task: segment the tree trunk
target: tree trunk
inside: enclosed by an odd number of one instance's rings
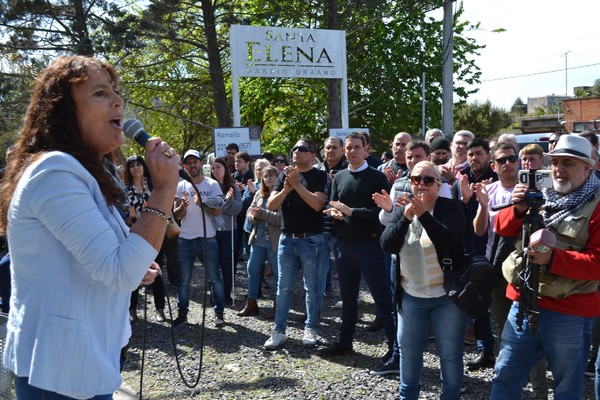
[[[212,0],[201,0],[204,20],[204,27],[207,43],[207,49],[209,64],[209,71],[213,90],[213,94],[219,127],[230,127],[232,123],[224,81],[224,77],[216,31],[216,22]]]

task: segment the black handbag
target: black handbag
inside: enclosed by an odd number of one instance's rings
[[[479,255],[466,257],[467,263],[463,268],[457,267],[449,257],[443,257],[440,264],[444,273],[444,288],[447,294],[456,305],[465,313],[474,318],[479,318],[487,312],[491,304],[491,294],[498,282],[498,273],[493,267],[486,257]]]

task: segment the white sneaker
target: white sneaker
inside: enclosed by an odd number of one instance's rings
[[[274,350],[281,346],[286,340],[287,338],[285,334],[278,332],[274,332],[270,338],[265,342],[264,347],[267,350]]]
[[[317,334],[315,330],[311,328],[305,328],[303,339],[303,345],[306,347],[312,347],[316,346],[317,342]]]

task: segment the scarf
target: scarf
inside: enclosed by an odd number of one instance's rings
[[[544,188],[542,191],[545,201],[543,214],[544,222],[546,228],[556,228],[561,221],[569,215],[573,215],[591,199],[600,188],[600,179],[598,179],[592,170],[587,179],[582,186],[567,195],[561,196],[553,188]]]

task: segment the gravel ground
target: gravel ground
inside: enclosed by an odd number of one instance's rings
[[[182,380],[175,360],[170,323],[156,323],[151,295],[147,296],[148,316],[142,389],[143,398],[156,399],[398,399],[398,376],[379,377],[370,375],[369,371],[380,364],[380,358],[386,351],[383,332],[367,332],[366,327],[373,318],[375,307],[367,288],[363,284],[360,295],[359,320],[354,340],[354,354],[325,360],[316,355],[317,350],[336,340],[341,322],[341,310],[332,307],[340,297],[326,298],[321,315],[321,325],[318,330],[319,342],[316,349],[305,349],[302,345],[304,310],[304,294],[299,273],[287,330],[288,340],[280,350],[267,352],[262,346],[273,330],[274,322],[263,318],[272,305],[274,283],[272,278],[267,278],[270,288],[263,289],[263,298],[258,300],[262,313],[257,317],[237,317],[236,312],[243,308],[247,282],[244,263],[240,263],[236,277],[237,300],[233,306],[225,308],[226,326],[216,329],[212,323],[213,313],[211,306],[207,307],[201,375],[198,381],[201,343],[200,339],[204,285],[204,269],[197,264],[192,283],[189,323],[175,329],[175,339],[180,366],[189,387]],[[142,317],[133,327],[128,360],[123,371],[123,380],[139,394],[144,328],[142,307],[144,303],[142,296],[138,313]],[[439,362],[432,341],[424,355],[422,379],[421,399],[438,399],[440,394]],[[493,369],[486,369],[473,372],[465,370],[466,391],[462,399],[489,399]],[[593,399],[593,379],[586,378],[585,399]],[[476,346],[465,346],[465,361],[475,356]],[[175,290],[169,285],[170,304],[176,317]],[[528,387],[523,392],[523,399],[529,398]]]

